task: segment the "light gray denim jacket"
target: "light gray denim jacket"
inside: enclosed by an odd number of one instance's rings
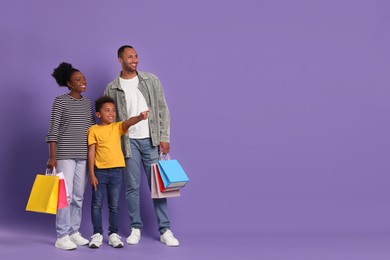
[[[154,75],[150,73],[137,71],[139,81],[138,88],[145,98],[147,104],[151,111],[148,116],[150,137],[154,146],[158,146],[162,142],[170,142],[170,115],[164,96],[163,90],[159,79]],[[126,102],[125,94],[120,84],[119,75],[111,82],[107,85],[104,94],[112,97],[116,103],[117,116],[116,121],[123,121],[128,119],[127,107]],[[128,134],[127,134],[122,137],[122,147],[125,158],[131,157],[130,142]]]

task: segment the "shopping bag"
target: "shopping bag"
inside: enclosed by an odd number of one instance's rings
[[[68,192],[68,188],[67,188],[64,174],[61,172],[57,172],[57,170],[54,166],[53,168],[50,172],[50,169],[46,169],[46,175],[54,175],[58,176],[59,180],[58,187],[58,198],[57,209],[62,209],[68,207],[68,199],[69,195]]]
[[[64,179],[59,179],[59,185],[58,200],[57,209],[60,209],[68,207],[68,203],[67,199],[65,181]]]
[[[69,197],[68,189],[66,183],[64,175],[62,172],[57,172],[55,167],[54,169],[53,167],[53,173],[59,177],[59,180],[64,180],[64,187],[66,194],[67,197]],[[46,174],[48,174],[47,172]],[[50,173],[49,174],[50,176]]]
[[[59,187],[58,198],[58,202],[57,209],[60,209],[68,207],[68,199],[67,201],[68,194],[65,180],[64,176],[62,172],[58,173],[56,173],[56,176],[60,177],[59,178]]]
[[[159,171],[165,188],[183,187],[188,183],[189,179],[181,166],[177,160],[171,160],[169,156],[169,154],[167,154],[167,159],[164,159],[161,154],[160,156],[160,160],[158,162]]]
[[[57,172],[55,167],[54,166],[51,173],[49,173],[49,169],[46,169],[46,175],[55,175],[59,177],[59,185],[58,202],[57,209],[59,209],[66,208],[68,205],[68,196],[69,196],[66,184],[65,178],[62,172]]]
[[[166,188],[165,189],[164,184],[162,180],[161,174],[159,168],[157,163],[154,170],[156,171],[156,177],[160,191],[161,192],[165,192],[175,190],[180,190],[178,189],[182,188],[182,186]]]
[[[158,170],[158,164],[152,164],[151,167],[151,197],[154,198],[160,198],[179,197],[180,195],[180,190],[176,189],[172,190],[167,190],[164,192],[163,193],[160,189],[160,185],[162,185],[162,181],[161,180],[161,184],[158,179],[159,177]]]
[[[68,192],[64,175],[62,172],[57,172],[56,168],[54,166],[51,170],[47,168],[45,174],[48,175],[54,175],[59,177],[59,185],[58,200],[57,209],[59,209],[66,208],[68,205],[68,196],[69,196]]]
[[[30,194],[26,208],[26,211],[40,212],[41,213],[56,214],[57,210],[58,203],[59,181],[59,177],[54,175],[49,175],[37,174]]]

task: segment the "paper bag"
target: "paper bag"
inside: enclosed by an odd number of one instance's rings
[[[174,189],[176,190],[168,190],[164,192],[161,192],[160,187],[161,184],[159,183],[158,178],[159,178],[158,171],[158,165],[156,164],[152,164],[151,167],[151,197],[154,198],[160,198],[179,197],[180,195],[180,190]]]
[[[27,211],[39,212],[41,213],[56,214],[57,210],[58,203],[59,181],[59,176],[37,174],[30,194],[26,208]]]
[[[183,187],[188,183],[189,179],[181,166],[177,160],[172,160],[168,159],[170,160],[160,160],[158,163],[159,171],[164,184],[165,189],[166,188]]]

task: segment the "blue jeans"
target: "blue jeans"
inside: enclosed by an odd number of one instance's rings
[[[142,229],[143,224],[140,213],[140,194],[141,172],[141,162],[142,162],[146,175],[150,191],[151,183],[151,164],[158,162],[158,147],[153,146],[150,138],[146,138],[144,139],[131,139],[130,142],[132,156],[130,158],[126,158],[126,172],[125,176],[126,184],[126,198],[129,216],[131,221],[131,227],[135,228]],[[168,217],[167,198],[161,199],[153,199],[154,208],[156,213],[160,234],[164,233],[166,229],[170,229],[170,222]]]
[[[87,174],[86,176],[87,167],[86,160],[82,159],[70,159],[66,160],[57,160],[57,172],[63,172],[67,189],[68,195],[67,199],[69,206],[65,208],[58,210],[56,216],[56,232],[58,238],[78,232],[80,225],[82,217],[82,209],[83,197],[86,186]]]
[[[93,232],[94,234],[98,233],[103,234],[102,221],[102,209],[104,197],[107,192],[109,215],[109,235],[113,233],[118,233],[119,217],[119,213],[120,195],[122,179],[122,168],[117,168],[99,169],[95,168],[95,175],[98,180],[97,191],[92,188],[92,194],[91,215],[93,227]]]

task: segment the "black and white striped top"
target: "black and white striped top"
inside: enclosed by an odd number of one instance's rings
[[[63,94],[63,95],[56,97],[53,104],[51,112],[50,126],[49,131],[46,137],[46,142],[56,142],[56,160],[77,159],[87,159],[87,132],[89,127],[95,123],[90,100],[84,97],[80,99],[74,98],[67,94]]]

